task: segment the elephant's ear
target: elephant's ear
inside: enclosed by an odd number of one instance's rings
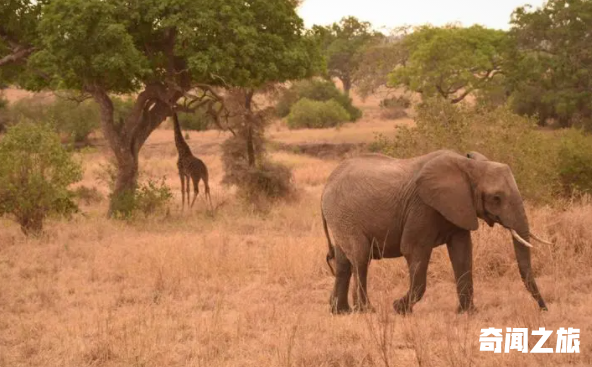
[[[467,173],[464,170],[460,165],[460,159],[457,157],[446,155],[435,158],[424,165],[419,174],[416,181],[419,197],[427,204],[436,210],[448,220],[457,226],[469,230],[474,230],[478,229],[478,220],[471,187]]]

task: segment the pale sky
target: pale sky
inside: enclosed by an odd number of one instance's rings
[[[408,0],[404,1],[398,0],[304,0],[298,11],[308,28],[315,24],[324,25],[339,21],[342,17],[352,15],[361,20],[369,21],[377,28],[382,27],[391,28],[404,25],[418,25],[428,23],[438,26],[453,22],[459,22],[464,26],[479,24],[487,27],[499,29],[508,29],[511,13],[516,7],[527,4],[537,7],[541,6],[545,0]]]

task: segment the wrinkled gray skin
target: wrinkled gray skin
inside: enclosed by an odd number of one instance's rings
[[[426,275],[432,249],[446,243],[454,272],[460,305],[458,312],[473,310],[472,245],[470,231],[478,230],[478,218],[483,219],[490,227],[497,223],[514,230],[525,240],[529,240],[529,226],[522,199],[511,171],[507,165],[491,161],[477,152],[461,155],[451,151],[442,150],[410,159],[395,159],[377,154],[368,154],[346,160],[339,165],[330,176],[322,195],[322,215],[329,246],[327,260],[331,268],[335,267],[335,283],[330,302],[333,314],[351,312],[348,300],[349,279],[354,275],[354,309],[360,311],[371,310],[367,289],[367,274],[371,259],[405,257],[410,275],[410,285],[407,294],[393,303],[395,311],[402,314],[411,312],[413,305],[421,299],[426,289]],[[530,249],[513,239],[519,271],[523,282],[542,310],[546,310],[546,305],[540,294],[532,273]],[[333,247],[327,226],[334,241]]]

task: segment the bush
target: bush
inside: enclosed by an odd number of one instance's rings
[[[10,106],[9,111],[9,118],[14,124],[24,118],[36,123],[51,123],[57,133],[64,135],[71,142],[77,144],[84,144],[88,143],[88,136],[100,126],[100,118],[99,109],[94,101],[89,100],[79,103],[70,100],[59,98],[52,102],[48,102],[31,97],[20,100]]]
[[[103,196],[96,187],[89,188],[89,187],[82,185],[73,190],[74,195],[79,201],[83,201],[86,205],[95,204],[100,202],[103,200]]]
[[[153,178],[149,178],[144,182],[139,182],[134,192],[127,192],[118,196],[116,207],[118,210],[113,214],[113,218],[125,220],[134,220],[140,213],[147,217],[156,214],[167,214],[169,205],[173,197],[171,189],[167,184],[164,176],[158,184]],[[115,162],[110,162],[107,164],[102,164],[96,175],[97,180],[106,184],[113,193],[117,176],[117,171]],[[112,199],[112,193],[109,198]]]
[[[213,122],[212,118],[203,111],[198,109],[193,113],[187,113],[179,112],[178,115],[179,122],[181,126],[184,130],[205,131],[210,127]]]
[[[472,109],[466,106],[453,105],[444,100],[437,99],[424,102],[418,108],[415,128],[399,126],[394,139],[379,136],[372,146],[372,150],[379,151],[392,156],[404,158],[425,154],[431,151],[441,149],[450,149],[462,153],[474,150],[482,153],[490,159],[508,164],[512,169],[523,197],[535,202],[550,202],[561,192],[570,192],[575,188],[581,189],[586,181],[589,185],[592,172],[592,164],[589,160],[592,156],[591,140],[578,131],[563,132],[562,144],[557,144],[557,134],[537,130],[535,120],[517,115],[505,107],[487,110]]]
[[[42,231],[44,219],[53,214],[68,215],[77,211],[77,206],[72,200],[74,193],[67,189],[69,185],[80,180],[82,176],[82,170],[80,164],[74,161],[69,153],[62,147],[58,135],[47,124],[36,124],[29,122],[22,122],[10,128],[0,143],[0,215],[9,214],[14,216],[25,234],[37,234]]]
[[[245,139],[241,135],[237,135],[228,139],[223,143],[222,150],[222,160],[224,167],[225,174],[222,183],[228,185],[235,185],[238,189],[238,196],[248,202],[254,204],[260,209],[264,209],[265,205],[276,200],[290,198],[295,192],[291,169],[279,163],[271,162],[264,154],[264,141],[262,136],[256,135],[254,142],[255,155],[257,163],[253,166],[249,166],[247,156]]]
[[[171,190],[166,184],[164,177],[159,184],[152,179],[148,179],[147,182],[140,185],[137,190],[134,202],[136,211],[143,213],[145,217],[158,213],[166,212],[173,197]]]
[[[563,131],[558,152],[559,168],[559,173],[561,180],[563,190],[566,195],[579,194],[583,193],[592,194],[592,138],[584,135],[580,130],[570,129]]]
[[[411,102],[407,97],[401,96],[397,97],[386,98],[380,101],[379,106],[381,109],[380,116],[384,119],[398,119],[403,118],[408,116],[406,110],[408,108],[411,106]]]
[[[333,100],[347,111],[349,121],[356,121],[362,116],[362,112],[352,104],[351,98],[336,87],[332,81],[313,79],[295,82],[293,86],[284,92],[276,105],[276,114],[280,117],[287,117],[295,104],[300,100],[304,98],[311,100],[324,102],[325,101]]]
[[[307,98],[303,98],[296,103],[292,108],[287,120],[288,127],[291,129],[306,128],[326,128],[338,126],[344,122],[349,120],[349,116],[346,110],[334,100],[325,101],[323,102],[311,100]]]

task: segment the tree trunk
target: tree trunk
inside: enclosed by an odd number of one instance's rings
[[[253,128],[252,123],[253,125],[252,117],[251,104],[253,95],[253,91],[250,90],[246,92],[245,107],[247,111],[246,113],[247,127],[247,137],[246,137],[248,165],[251,167],[255,166],[255,152],[253,138]]]
[[[161,85],[151,85],[139,94],[128,116],[116,125],[114,119],[114,107],[112,101],[104,90],[89,88],[88,90],[100,107],[101,125],[104,135],[116,159],[117,171],[113,189],[111,195],[108,216],[121,215],[127,216],[133,209],[135,191],[137,186],[138,170],[138,155],[141,148],[148,137],[162,122],[171,112],[170,105],[162,101],[164,99],[174,104],[182,94],[177,91],[169,91]]]
[[[351,81],[349,78],[343,77],[341,80],[343,85],[344,93],[349,96],[352,85]]]
[[[121,152],[117,157],[117,174],[114,185],[114,188],[110,198],[110,203],[108,212],[108,216],[112,217],[115,215],[128,215],[133,208],[135,191],[137,186],[138,170],[139,169],[137,155],[128,149]]]

